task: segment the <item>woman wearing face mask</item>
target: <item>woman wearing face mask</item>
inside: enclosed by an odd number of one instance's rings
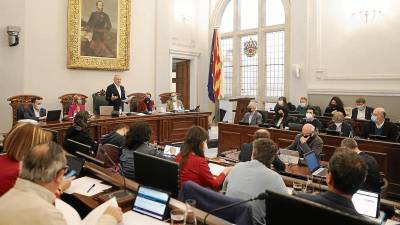
[[[287,112],[288,110],[289,112],[288,105],[286,97],[282,96],[280,98],[279,96],[277,103],[274,108],[274,111],[278,111],[276,110],[278,106],[279,108],[279,106],[282,107],[286,108]]]
[[[275,114],[272,120],[272,124],[276,127],[279,128],[283,128],[287,126],[288,126],[289,121],[288,120],[288,111],[282,106],[277,106],[276,109]]]
[[[342,101],[339,97],[335,96],[330,100],[330,101],[328,106],[326,108],[324,114],[324,116],[330,116],[335,112],[342,112],[345,118],[346,116],[346,114],[344,110],[344,106]]]
[[[339,131],[341,134],[341,136],[349,137],[352,132],[353,134],[352,127],[349,123],[345,122],[345,120],[344,116],[342,112],[335,112],[334,114],[333,112],[332,122],[333,122],[328,128],[328,130],[332,130]]]
[[[83,102],[81,97],[77,95],[76,95],[72,98],[74,98],[73,102],[69,107],[68,113],[68,117],[74,117],[76,113],[80,112],[81,111],[85,111],[85,104]]]
[[[182,101],[177,98],[177,93],[171,93],[170,98],[167,102],[166,112],[185,110],[184,109],[182,102]]]
[[[207,131],[203,128],[199,126],[194,126],[189,129],[186,135],[183,148],[175,160],[179,163],[180,169],[180,183],[181,185],[185,182],[190,180],[204,187],[208,187],[212,189],[217,191],[221,189],[221,186],[225,178],[231,170],[231,166],[226,168],[216,177],[213,176],[208,165],[208,162],[205,158],[205,152],[209,148],[207,147],[208,135]]]
[[[151,93],[147,92],[144,99],[143,100],[139,102],[139,106],[138,111],[141,112],[152,112],[154,109],[154,102],[155,101],[151,100]]]

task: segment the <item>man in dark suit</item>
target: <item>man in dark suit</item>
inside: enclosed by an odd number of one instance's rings
[[[241,150],[239,156],[239,161],[242,162],[250,161],[253,151],[253,144],[251,143],[244,143],[241,148]],[[255,140],[262,138],[270,138],[270,134],[268,130],[263,129],[259,129],[254,133],[255,137],[254,141]],[[284,171],[285,169],[285,164],[276,156],[272,162],[272,164],[276,170],[280,171]]]
[[[125,101],[126,100],[125,91],[124,87],[121,85],[122,79],[120,75],[114,75],[114,83],[108,86],[106,90],[106,100],[108,101],[108,105],[114,107],[114,110],[119,111],[121,108],[122,112],[124,108],[123,104]]]
[[[316,109],[313,107],[308,107],[306,111],[306,117],[303,119],[302,124],[311,124],[320,132],[324,130],[325,129],[323,125],[319,119],[315,118],[316,114]]]
[[[293,142],[286,149],[298,151],[301,157],[305,154],[313,150],[318,157],[321,154],[323,146],[323,141],[318,135],[315,131],[315,127],[311,124],[305,124],[302,128],[302,133],[298,134],[295,138]]]
[[[375,108],[373,112],[371,117],[371,121],[368,122],[364,124],[361,135],[364,138],[369,138],[369,135],[375,135],[386,136],[388,141],[391,141],[396,142],[398,138],[399,134],[399,129],[397,125],[389,121],[385,121],[386,115],[384,108],[378,107],[380,108]]]
[[[353,108],[352,113],[352,117],[350,117],[354,120],[356,119],[365,120],[371,120],[371,116],[374,109],[371,107],[366,106],[366,100],[363,98],[361,97],[356,99],[356,108]]]
[[[323,205],[355,215],[359,215],[352,202],[352,197],[362,185],[363,184],[367,174],[367,167],[359,155],[352,151],[349,150],[345,151],[338,151],[330,158],[329,165],[329,171],[326,177],[326,182],[328,186],[328,191],[317,195],[307,194],[298,194],[298,196]]]
[[[17,109],[17,121],[20,120],[25,119],[29,119],[38,121],[40,119],[44,118],[46,115],[46,109],[42,108],[41,107],[42,103],[42,99],[36,98],[38,97],[33,97],[31,100],[31,104],[27,105],[26,106],[22,105]]]
[[[332,121],[333,123],[326,129],[328,130],[339,131],[341,136],[349,137],[353,132],[353,130],[351,124],[347,123],[342,112],[336,111],[338,112],[333,113]]]

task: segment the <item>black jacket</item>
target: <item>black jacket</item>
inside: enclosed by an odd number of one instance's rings
[[[333,111],[335,111],[335,110],[343,113],[344,117],[346,117],[346,115],[345,111],[343,107],[339,107],[335,108],[336,109],[330,107],[331,106],[326,107],[324,114],[325,117],[325,114],[329,114],[331,116]]]
[[[320,120],[315,118],[311,121],[307,121],[305,118],[302,120],[302,124],[307,124],[307,123],[311,124],[320,132],[325,130],[325,128],[321,121]]]
[[[22,105],[18,107],[17,112],[17,121],[23,119],[30,119],[38,121],[39,119],[39,117],[36,117],[34,111],[33,105],[31,104],[27,105]],[[39,113],[40,117],[42,117],[46,116],[46,109],[42,108],[40,108]]]
[[[360,189],[369,191],[374,192],[380,193],[380,189],[381,185],[380,180],[380,175],[379,166],[376,160],[366,152],[360,152],[359,155],[368,167],[368,171],[366,179],[364,183],[361,187]]]
[[[113,145],[121,148],[122,147],[125,145],[125,136],[120,135],[120,134],[115,131],[112,132],[101,137],[100,142],[102,145],[107,144],[111,144]]]
[[[399,129],[397,125],[391,122],[387,121],[385,121],[382,127],[382,136],[386,136],[388,137],[388,141],[397,141],[397,140],[399,133]],[[371,133],[373,135],[377,133],[375,133],[376,125],[374,122],[370,121],[366,123],[365,123],[362,130],[361,135],[364,138],[368,138]]]
[[[351,124],[344,122],[343,121],[341,128],[341,136],[349,137],[353,130]],[[329,130],[334,130],[335,130],[335,132],[337,127],[336,127],[335,123],[333,123],[326,129]]]
[[[65,149],[66,150],[71,153],[74,153],[75,150],[70,147],[66,141],[68,139],[70,139],[83,144],[88,145],[92,147],[92,151],[97,152],[97,144],[89,135],[88,131],[86,130],[80,130],[80,131],[74,128],[74,126],[70,126],[67,131],[64,140],[63,146]]]
[[[365,110],[365,119],[367,120],[371,120],[371,116],[373,112],[374,108],[370,107],[367,106]],[[356,118],[357,120],[358,110],[357,108],[353,108],[352,110],[352,114],[351,118],[355,120]]]
[[[124,106],[123,102],[121,101],[126,99],[125,90],[123,86],[122,85],[120,86],[121,92],[121,97],[114,83],[110,85],[109,85],[106,90],[106,100],[108,101],[108,105],[113,107],[115,108],[113,109],[118,111],[121,106],[123,111]],[[113,101],[111,99],[112,96],[119,96],[119,98]]]
[[[242,162],[250,161],[251,159],[253,148],[253,147],[252,143],[244,143],[241,148],[241,150],[239,154],[239,161]],[[276,170],[280,171],[284,171],[285,169],[285,164],[278,158],[280,157],[275,157],[275,158],[272,163],[272,164]]]

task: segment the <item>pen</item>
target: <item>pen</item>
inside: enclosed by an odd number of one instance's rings
[[[87,191],[87,193],[91,191],[90,190],[96,185],[94,183]]]

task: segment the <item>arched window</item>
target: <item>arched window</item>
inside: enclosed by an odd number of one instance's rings
[[[285,78],[288,71],[286,63],[288,48],[288,39],[285,34],[288,32],[288,22],[286,17],[284,4],[288,0],[229,0],[225,5],[225,9],[221,12],[219,26],[221,41],[221,51],[223,59],[223,95],[228,98],[234,96],[255,96],[258,100],[267,101],[276,99],[277,97],[287,95],[286,88],[287,81]]]

